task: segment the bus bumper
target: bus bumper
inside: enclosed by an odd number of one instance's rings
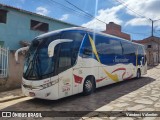
[[[27,96],[35,98],[46,99],[51,100],[55,100],[59,99],[58,90],[58,84],[56,87],[56,85],[40,90],[33,90],[26,88],[22,85],[21,84],[22,92],[25,96]]]

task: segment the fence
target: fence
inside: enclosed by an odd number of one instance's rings
[[[0,78],[7,78],[8,76],[8,63],[9,53],[9,49],[8,48],[4,48],[0,47]]]

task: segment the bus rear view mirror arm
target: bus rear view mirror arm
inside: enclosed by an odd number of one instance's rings
[[[58,39],[53,41],[49,44],[48,49],[48,55],[49,57],[53,57],[54,55],[54,50],[55,46],[61,43],[68,42],[72,42],[74,40],[68,39]]]
[[[18,61],[18,53],[22,51],[26,51],[25,50],[27,51],[29,48],[29,46],[25,47],[23,47],[19,49],[15,52],[15,59],[16,63],[20,63]]]
[[[84,48],[83,50],[83,54],[86,55],[92,55],[93,53],[91,49]]]

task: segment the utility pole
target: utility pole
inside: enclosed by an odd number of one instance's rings
[[[153,26],[154,22],[155,21],[151,20],[152,24],[151,36],[153,37],[153,29],[154,27]]]
[[[154,41],[154,22],[159,21],[160,19],[155,20],[149,19],[150,20],[152,24],[151,35],[151,36]],[[157,42],[158,48],[158,64],[160,62],[159,53],[160,52],[159,49],[159,41]]]
[[[160,19],[155,20],[149,19],[150,20],[152,25],[151,34],[152,38],[154,35],[153,36],[154,31],[154,23],[160,20]]]

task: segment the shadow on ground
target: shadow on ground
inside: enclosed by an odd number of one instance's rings
[[[158,64],[156,65],[149,65],[147,66],[147,70],[154,69],[152,68],[156,68],[160,65]]]
[[[8,107],[2,110],[9,111],[51,111],[89,111],[87,112],[93,111],[111,102],[120,97],[136,90],[154,81],[156,81],[152,78],[148,77],[144,77],[140,79],[136,79],[126,80],[125,81],[110,85],[97,89],[96,92],[88,96],[84,96],[81,94],[79,94],[69,97],[54,101],[50,100],[34,99],[29,100],[18,103]]]

